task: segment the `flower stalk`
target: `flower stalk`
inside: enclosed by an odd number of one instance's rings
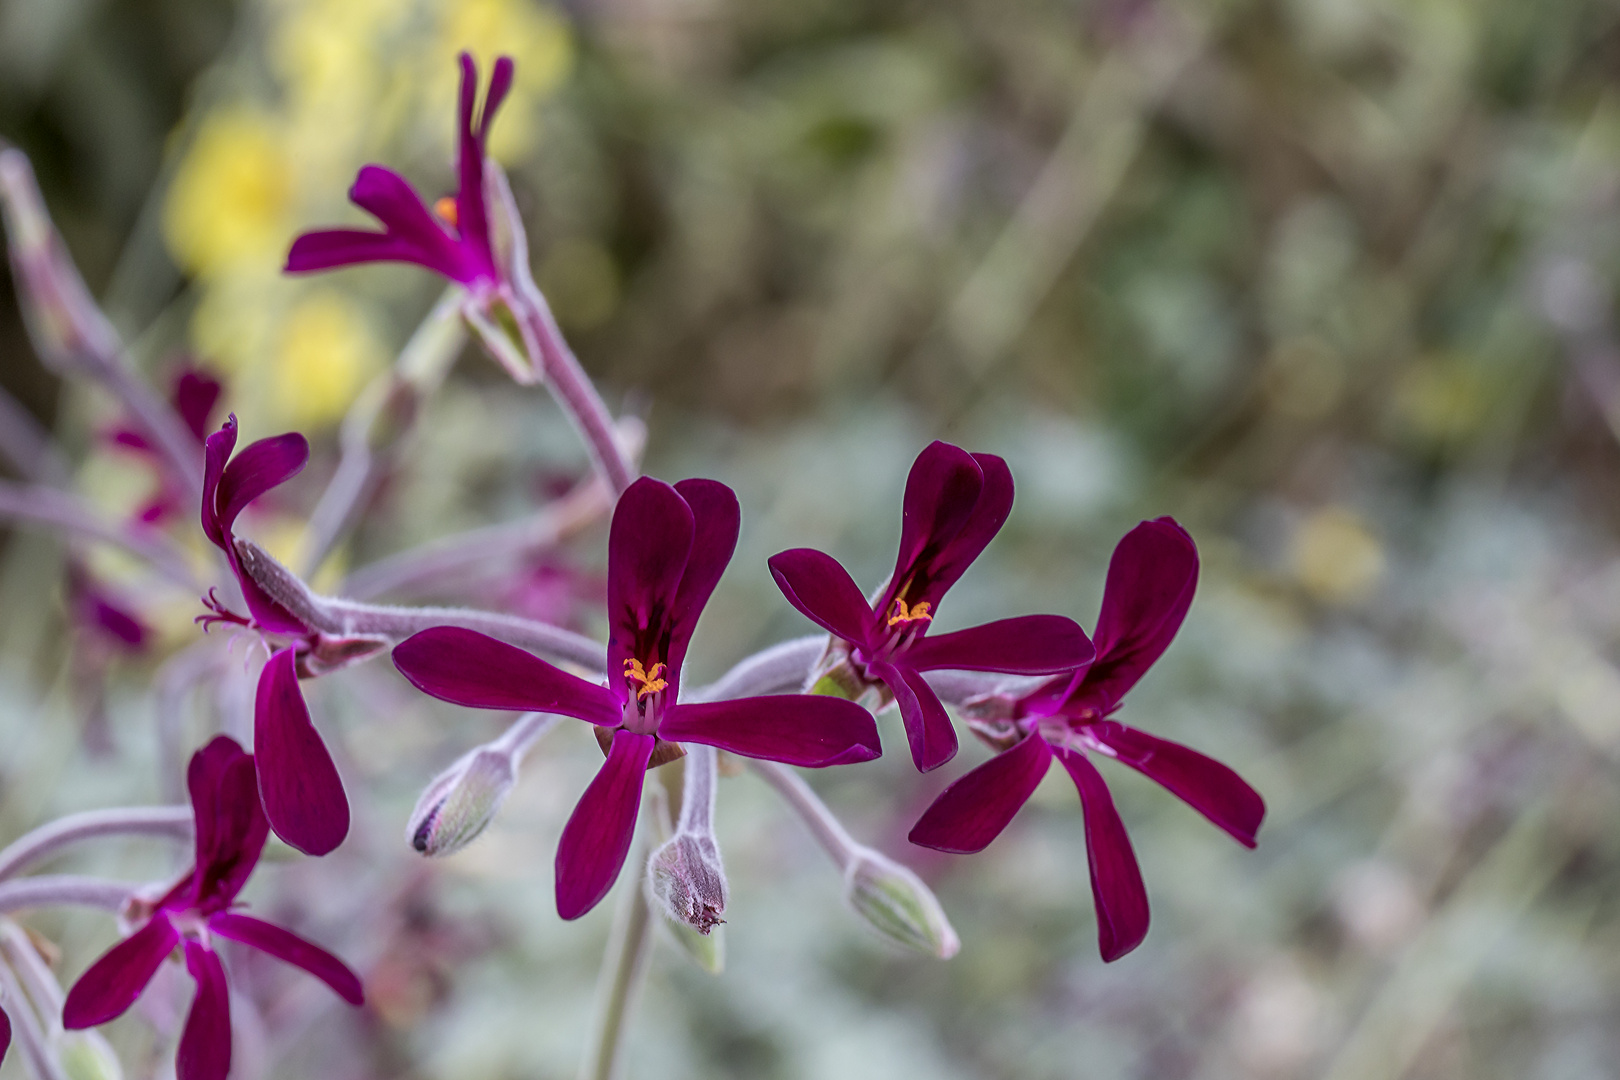
[[[186,841],[193,835],[192,813],[188,806],[160,806],[156,807],[134,807],[89,811],[66,816],[30,832],[0,851],[0,881],[15,877],[25,870],[57,855],[66,847],[87,839],[110,836],[154,836]]]
[[[653,939],[650,907],[643,881],[627,882],[620,893],[598,983],[598,992],[592,1031],[578,1074],[579,1080],[616,1080],[623,1072],[623,1042],[648,969]]]
[[[185,552],[161,534],[109,521],[74,495],[45,486],[20,484],[0,480],[0,518],[59,530],[71,536],[111,544],[139,557],[164,577],[190,591],[196,591],[200,586]]]

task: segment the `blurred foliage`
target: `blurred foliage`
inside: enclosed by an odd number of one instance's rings
[[[838,907],[839,881],[795,823],[750,776],[722,786],[719,829],[733,888],[725,975],[714,980],[662,948],[631,1048],[632,1073],[656,1077],[1606,1078],[1619,1054],[1620,660],[1620,353],[1605,334],[1620,246],[1620,5],[1592,0],[1226,0],[1204,4],[1121,0],[444,0],[0,0],[0,132],[31,153],[76,257],[151,372],[189,351],[217,369],[252,436],[297,425],[317,442],[317,464],[257,526],[289,548],[332,463],[336,421],[431,304],[436,285],[411,268],[375,268],[294,281],[278,275],[288,238],[313,224],[361,220],[342,196],[363,161],[399,166],[430,197],[448,188],[455,49],[514,53],[521,81],[494,138],[528,219],[537,278],[609,401],[650,410],[649,472],[722,478],[743,497],[744,539],[696,642],[701,674],[805,628],[772,588],[762,560],[786,545],[825,547],[870,587],[889,569],[905,468],[935,435],[1008,457],[1020,490],[1007,530],[944,606],[947,626],[1039,609],[1092,621],[1111,544],[1139,517],[1175,514],[1201,543],[1205,579],[1182,638],[1132,699],[1126,719],[1222,758],[1265,793],[1272,812],[1251,855],[1141,778],[1110,770],[1155,906],[1148,943],[1113,966],[1096,960],[1078,801],[1054,776],[1012,830],[982,855],[952,860],[905,844],[906,827],[948,777],[915,777],[901,755],[815,779],[857,834],[910,863],[937,888],[965,945],[949,964],[893,955]],[[320,681],[313,699],[366,808],[343,855],[263,872],[265,895],[371,961],[372,1009],[358,1021],[272,982],[254,986],[284,1047],[275,1076],[571,1076],[608,913],[561,925],[549,901],[554,836],[598,754],[584,731],[549,736],[490,833],[446,863],[417,864],[396,836],[420,785],[492,727],[414,696],[380,663]],[[60,810],[152,798],[152,657],[103,664],[110,751],[80,736],[88,679],[59,607],[59,545],[17,535],[0,570],[0,833],[8,837]],[[422,419],[422,431],[337,563],[355,565],[456,529],[520,516],[583,462],[554,410],[469,354]],[[36,367],[9,302],[0,307],[0,377],[86,458],[77,483],[111,510],[135,504],[147,480],[95,441],[111,405],[79,387],[61,394]],[[70,978],[114,930],[81,913],[31,921],[63,945]],[[152,594],[176,641],[188,641],[192,598]],[[192,732],[243,709],[224,679],[211,708],[186,713]],[[134,1018],[112,1028],[133,1076],[150,1037]],[[559,557],[599,567],[600,530]],[[102,866],[161,876],[144,848]]]

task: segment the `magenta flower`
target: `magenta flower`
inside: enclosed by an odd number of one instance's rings
[[[288,273],[302,273],[375,262],[408,262],[427,268],[480,294],[499,287],[500,276],[491,240],[484,188],[486,140],[491,122],[512,84],[513,64],[509,56],[497,59],[482,110],[474,113],[479,78],[473,58],[465,52],[459,56],[461,71],[458,165],[459,189],[453,199],[441,199],[431,212],[413,187],[401,175],[378,165],[364,165],[349,193],[351,201],[383,223],[384,232],[344,228],[304,233],[293,242],[285,268]]]
[[[129,426],[119,426],[107,434],[110,441],[149,460],[159,472],[159,488],[137,513],[137,519],[148,524],[160,524],[182,508],[187,500],[184,486],[170,475],[166,460],[143,433]],[[208,420],[222,392],[222,384],[203,371],[186,365],[176,377],[169,402],[201,447],[208,433]]]
[[[741,517],[733,492],[718,482],[693,478],[673,486],[643,476],[621,495],[610,528],[608,598],[610,630],[607,687],[575,677],[524,651],[469,630],[440,626],[417,633],[394,649],[394,662],[409,681],[429,695],[467,707],[559,713],[592,722],[606,745],[607,761],[582,796],[561,835],[555,866],[557,907],[563,919],[575,919],[594,907],[611,888],[629,851],[645,775],[656,749],[680,740],[707,744],[745,756],[813,767],[870,760],[880,754],[875,724],[868,712],[851,702],[822,696],[786,695],[703,703],[678,702],[682,665],[696,621],[734,551]],[[677,745],[659,755],[680,753]]]
[[[1231,769],[1184,746],[1148,734],[1110,719],[1125,695],[1168,647],[1186,615],[1196,587],[1199,560],[1192,539],[1169,517],[1140,524],[1118,544],[1111,561],[1095,636],[1096,660],[1016,701],[1011,720],[975,726],[1004,751],[948,786],[911,830],[911,842],[942,851],[964,853],[982,851],[1007,825],[1043,779],[1054,757],[1067,769],[1080,794],[1102,959],[1111,962],[1136,947],[1145,937],[1149,922],[1148,899],[1134,852],[1104,780],[1088,757],[1093,753],[1117,759],[1158,782],[1251,849],[1266,809],[1262,798]]]
[[[179,1045],[177,1071],[180,1080],[225,1080],[231,1065],[231,1035],[228,988],[224,968],[214,947],[214,937],[236,940],[300,968],[320,979],[351,1005],[363,1004],[362,982],[340,959],[285,929],[237,911],[236,898],[257,863],[269,831],[255,788],[254,759],[229,738],[221,735],[193,756],[187,773],[196,828],[196,858],[194,868],[157,902],[145,924],[88,968],[66,996],[63,1025],[74,1030],[96,1026],[120,1016],[133,1005],[165,959],[179,947],[198,988]]]
[[[858,676],[885,684],[899,706],[916,768],[926,772],[947,763],[957,752],[957,739],[946,710],[921,673],[939,669],[980,670],[1024,674],[1047,674],[1071,670],[1091,660],[1094,651],[1081,628],[1071,619],[1048,615],[1016,617],[933,637],[926,636],[942,597],[999,531],[1014,501],[1011,475],[1003,459],[989,454],[972,454],[937,440],[922,451],[911,469],[905,493],[901,542],[894,573],[875,604],[870,604],[846,570],[828,554],[812,549],[795,549],[776,554],[768,563],[783,594],[799,611],[847,644]]]
[[[248,619],[230,612],[211,594],[207,602],[214,612],[203,620],[235,622],[291,643],[275,652],[262,670],[257,690],[254,740],[264,810],[277,836],[306,854],[323,855],[339,846],[349,828],[349,809],[339,774],[313,723],[298,687],[295,657],[320,635],[269,596],[243,569],[232,537],[235,520],[251,501],[297,474],[308,459],[308,444],[301,434],[290,433],[254,442],[233,457],[238,427],[233,414],[221,429],[206,439],[202,523],[208,538],[225,553],[250,611]]]

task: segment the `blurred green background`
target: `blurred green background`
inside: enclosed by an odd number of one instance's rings
[[[936,887],[965,945],[946,963],[896,953],[839,906],[837,877],[801,829],[751,775],[722,785],[719,826],[733,888],[726,973],[714,979],[662,946],[630,1048],[633,1077],[843,1078],[1603,1078],[1620,1058],[1620,354],[1609,322],[1620,243],[1620,4],[1573,0],[1296,0],[1159,3],[1128,0],[0,0],[0,134],[29,153],[69,247],[139,361],[161,381],[184,352],[219,374],[250,438],[296,427],[316,443],[316,461],[258,528],[289,547],[334,463],[337,423],[430,306],[439,286],[414,268],[371,268],[290,281],[277,271],[298,230],[359,217],[343,194],[364,161],[400,167],[431,198],[449,188],[456,50],[517,58],[518,87],[496,124],[493,151],[512,172],[541,286],[610,404],[648,417],[648,472],[722,478],[743,498],[744,539],[694,646],[700,677],[807,627],[775,593],[763,559],[788,545],[830,550],[869,588],[889,570],[906,468],[930,437],[1006,456],[1020,486],[1010,525],[943,606],[944,627],[1043,609],[1092,623],[1111,546],[1139,518],[1173,514],[1200,543],[1204,577],[1185,630],[1121,717],[1223,759],[1262,790],[1271,812],[1251,854],[1135,773],[1107,771],[1142,862],[1156,918],[1146,944],[1112,966],[1097,959],[1078,802],[1060,772],[984,855],[952,859],[906,845],[905,829],[945,781],[989,753],[970,739],[946,775],[915,776],[887,717],[885,759],[812,779],[858,835],[909,862]],[[364,809],[342,855],[265,869],[255,887],[365,965],[373,1004],[357,1018],[267,971],[246,980],[270,1047],[238,1076],[566,1078],[578,1057],[611,902],[577,925],[558,922],[549,895],[554,837],[600,755],[583,729],[549,735],[494,829],[445,863],[415,861],[397,835],[420,785],[497,723],[411,695],[383,661],[312,685],[314,705]],[[154,672],[192,634],[193,596],[141,593],[166,642],[144,656],[91,663],[63,613],[60,543],[11,533],[0,577],[0,839],[69,809],[162,798],[153,772]],[[584,462],[556,411],[469,350],[327,578],[427,538],[521,515]],[[120,515],[149,493],[149,473],[96,438],[115,406],[42,370],[10,299],[0,301],[0,382],[59,435],[80,492]],[[28,924],[62,944],[68,979],[115,936],[104,916],[42,914]],[[162,1075],[142,1020],[110,1027],[131,1076]],[[82,863],[155,879],[170,870],[159,849],[135,846]],[[551,558],[586,575],[603,561],[600,528]],[[223,688],[186,714],[196,739],[237,701]],[[438,598],[515,604],[488,583]]]

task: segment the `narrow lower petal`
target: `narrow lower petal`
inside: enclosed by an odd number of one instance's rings
[[[686,479],[674,485],[676,491],[687,503],[693,515],[694,529],[691,551],[678,588],[670,618],[670,645],[665,660],[672,672],[678,674],[698,618],[718,583],[735,550],[740,528],[740,509],[734,492],[725,484],[705,479]],[[678,681],[671,681],[671,698],[678,692]]]
[[[308,459],[309,451],[307,440],[300,434],[295,432],[256,441],[231,458],[221,472],[215,497],[220,528],[227,534],[231,532],[235,520],[246,506],[261,495],[285,482],[302,470]]]
[[[757,697],[698,704],[677,704],[663,720],[657,734],[666,740],[698,742],[744,756],[812,768],[871,760],[882,754],[875,721],[865,709],[848,700],[828,696],[795,694]]]
[[[64,1006],[63,1025],[70,1030],[84,1029],[107,1022],[121,1015],[133,1005],[158,969],[180,941],[180,935],[165,914],[159,912],[131,936],[112,948],[83,973],[68,993]]]
[[[334,850],[346,838],[350,820],[349,807],[338,771],[312,720],[299,688],[292,647],[276,652],[260,674],[255,709],[255,745],[261,799],[271,828],[291,846],[304,853],[319,856]]]
[[[234,912],[224,912],[213,916],[209,921],[211,931],[221,936],[246,944],[299,968],[321,980],[349,1004],[357,1006],[364,1004],[362,981],[344,962],[332,954],[284,928],[253,917]]]
[[[1086,730],[1112,750],[1117,758],[1158,782],[1247,847],[1253,848],[1266,809],[1262,797],[1233,770],[1219,762],[1185,746],[1112,721],[1090,725]]]
[[[188,785],[196,824],[194,876],[191,901],[202,907],[225,907],[232,903],[257,864],[270,829],[261,805],[255,761],[227,736],[218,736],[192,757],[188,770]]]
[[[615,733],[606,761],[584,793],[562,832],[555,862],[556,903],[561,917],[570,920],[586,914],[608,893],[619,875],[633,838],[647,766],[656,739],[620,728]]]
[[[815,549],[799,548],[780,552],[769,560],[768,565],[783,595],[797,610],[835,636],[861,644],[867,641],[873,621],[872,610],[858,586],[841,564],[829,555]]]
[[[370,230],[339,228],[308,232],[297,237],[289,249],[284,269],[288,273],[307,273],[379,262],[410,262],[443,274],[450,268],[435,259],[425,259],[421,247],[385,233]]]
[[[940,794],[908,834],[912,843],[946,852],[971,853],[982,850],[1001,833],[1039,785],[1050,765],[1052,753],[1038,732],[1031,732],[1015,745],[957,779]]]
[[[1095,636],[1098,659],[1074,692],[1103,710],[1113,707],[1167,649],[1184,620],[1196,588],[1199,565],[1196,548],[1188,534],[1169,517],[1141,523],[1119,542],[1111,559]]]
[[[942,703],[919,671],[902,665],[883,662],[874,662],[868,665],[871,673],[889,686],[901,713],[914,763],[919,771],[928,772],[950,761],[957,753],[958,743],[954,729]]]
[[[521,649],[475,631],[454,627],[434,627],[415,634],[393,649],[393,662],[407,680],[425,693],[451,703],[476,708],[561,713],[601,726],[614,726],[622,721],[622,712],[614,695],[606,688],[570,674]]]
[[[919,670],[953,669],[1002,672],[1029,675],[1055,673],[1089,664],[1095,654],[1090,641],[1078,624],[1068,618],[1052,615],[1034,615],[1006,619],[947,634],[923,636],[904,651],[907,664]]]
[[[222,964],[213,951],[195,941],[187,941],[185,947],[186,965],[196,983],[196,993],[180,1041],[177,1058],[177,1080],[226,1080],[231,1064],[231,1028],[228,986]]]
[[[1148,899],[1134,851],[1103,778],[1083,753],[1064,747],[1051,748],[1073,778],[1082,802],[1088,859],[1098,925],[1100,951],[1104,961],[1113,961],[1134,949],[1146,936],[1150,919]]]
[[[627,659],[647,664],[669,661],[664,654],[664,639],[693,546],[696,525],[693,510],[673,486],[645,475],[631,484],[619,498],[610,527],[608,556],[609,674],[612,685],[624,689],[622,674]]]

